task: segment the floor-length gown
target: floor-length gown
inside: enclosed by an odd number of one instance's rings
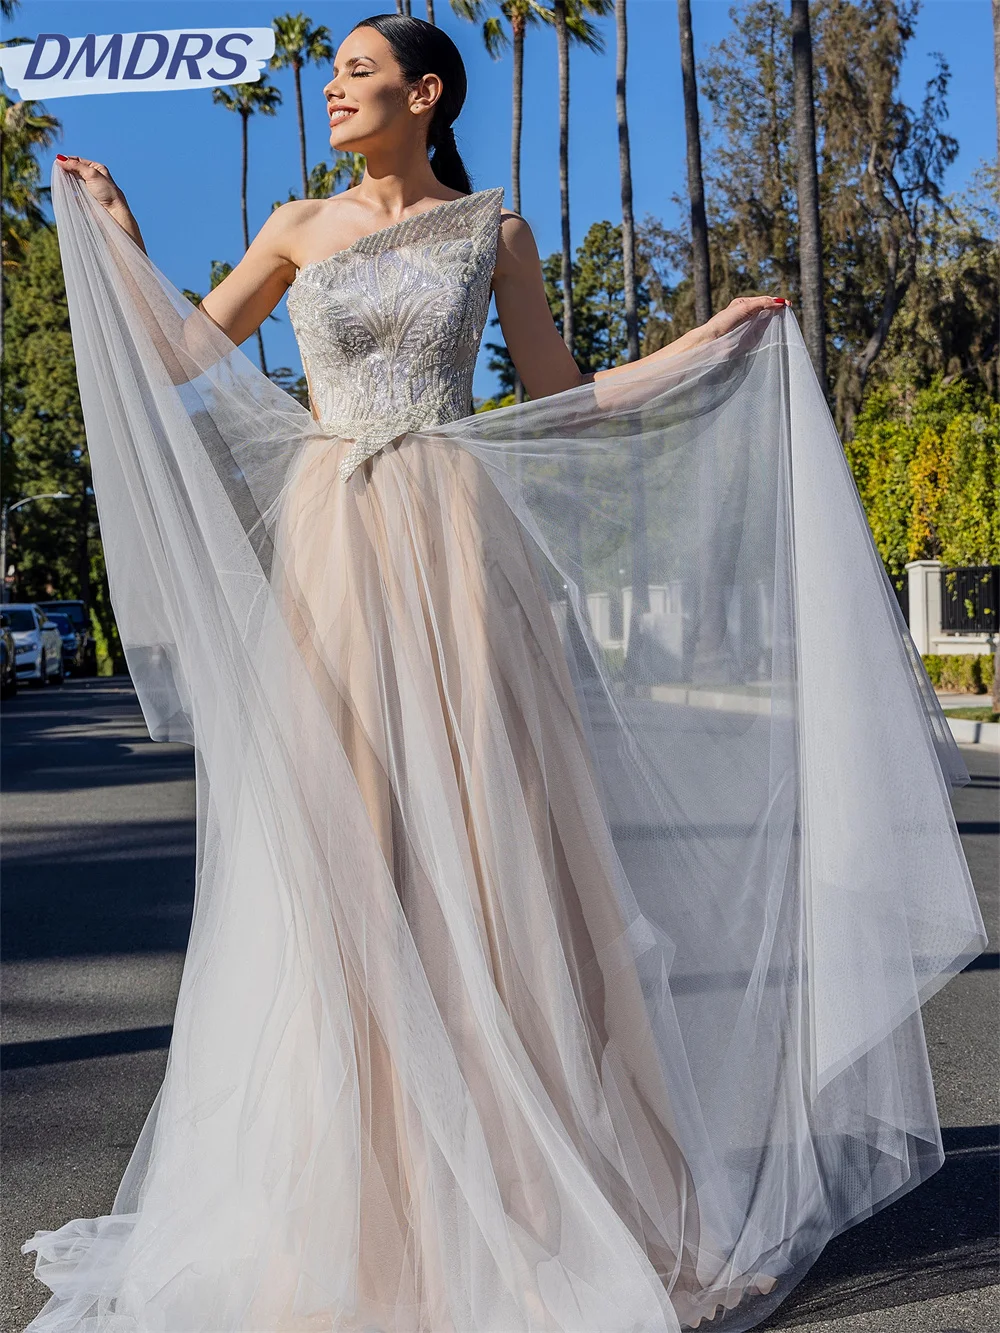
[[[943,1159],[918,1005],[982,947],[982,926],[946,794],[964,771],[885,579],[793,317],[759,317],[708,348],[531,403],[472,416],[472,373],[489,306],[503,189],[484,189],[402,220],[300,270],[287,300],[317,419],[260,374],[204,315],[191,307],[75,180],[57,171],[51,180],[115,617],[151,736],[194,745],[197,777],[197,898],[164,1080],[109,1214],[35,1233],[36,1273],[54,1292],[31,1333],[361,1333],[674,1333],[719,1310],[722,1328],[749,1329],[785,1296],[832,1235],[920,1183]]]

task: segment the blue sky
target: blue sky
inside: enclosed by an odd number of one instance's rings
[[[154,262],[177,287],[206,291],[211,259],[236,263],[242,252],[239,200],[240,118],[213,104],[208,90],[48,99],[46,107],[63,121],[64,133],[42,165],[46,182],[53,153],[61,150],[104,162],[126,193]],[[685,156],[675,0],[630,0],[629,101],[636,213],[675,219],[672,195],[685,187]],[[952,70],[950,130],[962,147],[947,184],[959,189],[981,160],[996,157],[996,130],[990,0],[925,0],[904,72],[903,93],[911,105],[918,102],[936,50],[944,54]],[[335,45],[359,18],[395,7],[384,0],[272,3],[238,0],[26,0],[3,36],[56,32],[73,35],[197,26],[268,26],[277,14],[302,12],[331,29]],[[614,20],[606,19],[604,55],[574,50],[571,71],[570,187],[574,246],[595,219],[620,219],[614,96]],[[510,57],[494,62],[485,54],[478,29],[455,18],[446,0],[436,0],[436,16],[459,46],[470,74],[470,93],[456,129],[475,189],[509,183]],[[552,32],[536,28],[529,35],[526,54],[525,132],[522,159],[522,205],[543,257],[559,246],[555,41]],[[250,234],[260,228],[273,202],[299,187],[297,135],[291,75],[270,75],[285,97],[279,116],[251,121],[249,189]],[[312,67],[303,74],[309,164],[330,158],[322,92],[330,71]],[[730,0],[692,0],[698,56],[730,30]],[[301,367],[283,299],[264,328],[269,366]],[[474,390],[486,396],[494,386],[483,355]],[[413,13],[424,16],[423,0],[413,0]],[[254,339],[244,349],[256,361]]]

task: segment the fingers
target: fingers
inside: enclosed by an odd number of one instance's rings
[[[72,170],[85,179],[92,178],[96,175],[109,176],[108,170],[104,164],[77,156],[57,154],[57,160],[65,170]]]
[[[746,296],[734,298],[730,304],[734,307],[748,313],[761,309],[771,309],[778,307],[791,305],[790,299],[784,297],[762,296]]]

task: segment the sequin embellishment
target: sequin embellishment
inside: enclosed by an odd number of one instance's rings
[[[345,249],[300,269],[288,295],[288,311],[323,430],[353,442],[338,468],[345,483],[361,463],[407,433],[461,419],[472,412],[472,375],[489,307],[504,187],[495,187],[439,204],[361,238]]]

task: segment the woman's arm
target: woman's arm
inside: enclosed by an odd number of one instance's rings
[[[589,374],[582,373],[554,324],[546,296],[540,260],[530,227],[518,214],[503,212],[493,287],[499,319],[507,348],[527,392],[533,398],[544,397],[581,384],[600,382],[629,368],[630,363]],[[706,323],[641,359],[646,365],[714,340],[762,309],[780,310],[786,303],[784,298],[758,296],[737,298]]]
[[[296,267],[290,256],[290,236],[301,201],[291,201],[271,213],[236,267],[203,299],[198,308],[237,347],[252,335],[276,306],[295,276]],[[115,254],[115,258],[173,383],[182,386],[224,356],[228,350],[195,316],[181,317],[164,295],[153,309],[125,263]],[[88,190],[143,252],[147,253],[141,232],[123,193],[104,165],[84,158],[59,156],[60,166],[78,176]]]

